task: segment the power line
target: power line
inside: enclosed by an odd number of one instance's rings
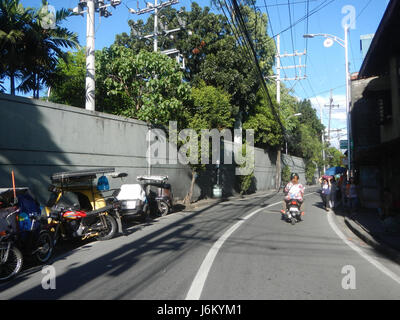
[[[326,0],[318,6],[312,10],[305,16],[304,16],[293,23],[288,27],[283,30],[274,36],[281,34],[291,29],[295,26],[301,22],[302,22],[310,17],[335,1],[335,0]]]
[[[293,32],[293,28],[290,29],[291,40],[292,48],[292,52],[296,51],[295,50]],[[288,0],[288,9],[290,25],[292,25],[291,10],[290,0]],[[293,62],[295,66],[296,64],[295,57],[293,55]],[[295,67],[295,74],[297,78],[297,72]]]
[[[260,6],[255,6],[258,8],[276,7],[281,6],[285,6],[288,4],[286,3],[275,3],[277,4],[266,5],[266,3],[263,7],[262,5]],[[306,1],[303,1],[291,2],[291,4],[302,4],[310,2],[308,1],[314,2],[319,1],[321,0],[310,0]]]

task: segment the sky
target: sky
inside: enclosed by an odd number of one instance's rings
[[[360,36],[375,33],[390,0],[256,0],[255,6],[262,12],[268,14],[269,18],[268,34],[276,39],[276,35],[280,33],[280,54],[307,51],[301,59],[290,57],[281,58],[282,66],[302,65],[306,64],[305,68],[293,70],[286,69],[282,76],[293,77],[296,73],[307,77],[303,80],[283,82],[287,87],[292,89],[292,93],[300,99],[310,99],[319,117],[322,111],[322,122],[328,128],[329,116],[329,108],[324,106],[329,104],[330,90],[332,90],[333,104],[340,106],[332,109],[331,124],[331,129],[342,129],[342,131],[331,133],[331,144],[338,148],[340,140],[346,140],[345,85],[345,50],[339,45],[335,43],[329,48],[325,48],[323,44],[325,39],[321,36],[306,40],[303,36],[306,32],[315,34],[321,33],[334,35],[344,40],[344,31],[341,20],[349,15],[347,8],[353,8],[355,15],[355,24],[349,35],[349,50],[350,72],[358,72],[363,61],[360,46]],[[145,8],[145,0],[122,0],[122,4],[111,10],[112,16],[108,18],[100,18],[96,14],[96,49],[100,49],[113,43],[116,35],[123,32],[130,33],[128,20],[147,19],[147,15],[135,15],[130,13],[128,8]],[[86,17],[76,16],[68,19],[63,25],[79,35],[80,45],[85,46],[86,24]],[[79,0],[48,0],[49,4],[58,9],[63,8],[72,8],[77,6]],[[20,0],[24,6],[39,7],[42,0]],[[181,0],[174,7],[178,9],[183,6],[190,11],[191,0]],[[212,5],[210,0],[195,1],[203,7]],[[307,13],[307,5],[310,15],[308,19],[304,19]]]

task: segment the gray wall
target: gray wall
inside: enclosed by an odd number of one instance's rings
[[[29,186],[41,203],[45,202],[49,196],[47,188],[50,183],[49,175],[56,172],[101,167],[115,167],[117,171],[128,173],[128,177],[123,180],[109,178],[112,189],[123,183],[135,183],[137,175],[147,174],[148,168],[146,158],[148,125],[143,122],[98,112],[91,112],[83,109],[31,99],[0,94],[0,174],[0,187],[11,187],[11,169],[15,172],[17,186]],[[260,191],[273,189],[275,184],[275,153],[256,148],[255,155],[255,190]],[[173,165],[153,165],[150,173],[168,175],[176,198],[183,199],[188,189],[191,179],[191,172],[189,167],[179,164]],[[212,187],[216,180],[215,166],[208,166],[206,171],[199,174],[194,194],[194,199],[211,195]],[[225,195],[235,194],[234,165],[222,165],[220,169]],[[291,157],[284,157],[283,163],[287,164],[301,175],[304,182],[304,163],[302,159]]]

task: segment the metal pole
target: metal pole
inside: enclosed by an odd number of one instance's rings
[[[348,178],[350,178],[351,174],[351,144],[350,137],[351,137],[350,133],[351,129],[350,114],[350,81],[349,69],[348,48],[348,38],[349,26],[345,26],[344,30],[345,32],[345,42],[344,40],[345,48],[345,56],[346,78],[346,106],[347,124],[347,128],[348,150]]]
[[[280,88],[280,71],[281,67],[280,60],[280,35],[278,35],[277,38],[277,59],[276,63],[277,67],[277,94],[276,92],[278,107],[279,107],[281,101]],[[279,190],[281,181],[280,182],[281,172],[281,151],[279,146],[277,151],[276,168],[276,189]]]
[[[93,111],[95,110],[95,0],[87,0],[87,25],[86,40],[87,44],[86,53],[86,64],[87,68],[86,73],[86,102],[85,109]]]
[[[158,11],[157,4],[158,6],[157,0],[155,0],[154,8],[155,6],[154,13],[154,43],[153,41],[154,47],[154,52],[157,52],[158,48]]]
[[[280,35],[277,35],[277,59],[276,63],[277,67],[277,94],[276,92],[277,98],[277,102],[279,105],[281,100],[280,91],[280,72],[281,68],[280,59]]]
[[[323,173],[325,174],[326,169],[325,160],[326,162],[325,149],[325,141],[324,134],[325,136],[325,132],[323,129],[322,134],[322,149],[323,167]],[[320,116],[321,124],[323,124],[323,116],[322,107],[320,104]]]
[[[331,141],[330,137],[331,119],[331,114],[333,102],[332,92],[332,88],[330,91],[330,97],[329,110],[329,114],[328,131],[328,139],[329,145]]]

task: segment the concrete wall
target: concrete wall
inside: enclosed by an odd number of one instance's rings
[[[11,187],[11,169],[15,172],[17,186],[29,186],[41,203],[45,202],[49,196],[47,188],[50,183],[49,177],[52,173],[66,171],[100,167],[115,167],[117,172],[128,172],[128,177],[123,180],[109,178],[112,189],[123,183],[136,183],[136,176],[149,173],[146,158],[148,125],[143,122],[98,112],[91,112],[83,109],[31,99],[0,94],[0,174],[0,187]],[[272,190],[275,184],[275,153],[256,148],[255,153],[255,191]],[[183,199],[192,180],[190,167],[179,164],[153,165],[150,173],[168,175],[176,198]],[[199,174],[194,194],[194,199],[212,195],[212,187],[216,180],[215,166],[209,165],[205,171]],[[236,194],[234,165],[221,165],[221,179],[225,195]],[[284,157],[283,163],[287,163],[299,174],[304,182],[304,163],[302,159],[291,157]]]
[[[50,183],[49,175],[56,172],[101,167],[115,167],[116,171],[127,172],[129,176],[124,179],[123,183],[135,183],[136,175],[148,174],[148,167],[145,155],[147,148],[146,136],[148,129],[144,122],[132,120],[97,112],[91,112],[78,108],[50,103],[43,101],[4,95],[0,95],[0,164],[0,187],[11,187],[11,170],[15,171],[17,186],[30,186],[41,202],[46,201],[48,195],[47,188]],[[168,175],[178,198],[184,196],[191,179],[190,169],[179,164],[165,166],[157,165],[150,173]],[[112,187],[117,187],[122,183],[119,179],[109,179]],[[198,186],[195,191],[195,197],[201,195]]]

